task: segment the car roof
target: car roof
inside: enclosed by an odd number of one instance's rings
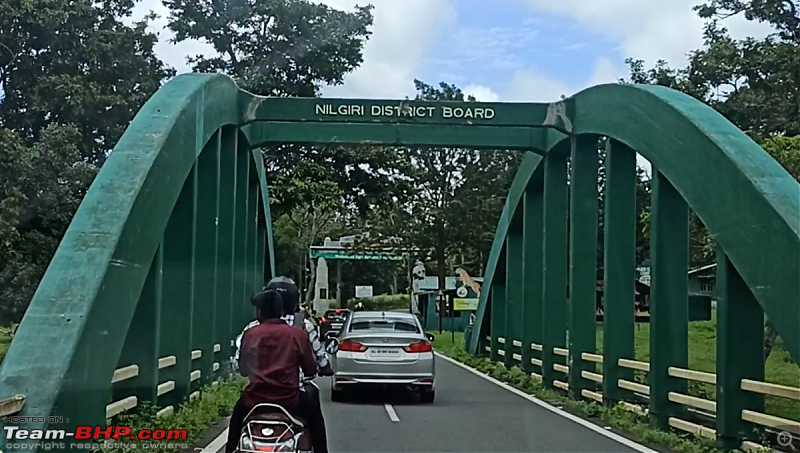
[[[375,319],[388,318],[402,320],[414,320],[414,315],[410,313],[406,312],[378,311],[360,311],[352,313],[354,318],[368,318]]]

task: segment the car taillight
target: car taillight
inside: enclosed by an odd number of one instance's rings
[[[322,317],[321,320],[321,322],[324,322],[322,323],[326,322],[326,318],[324,317]]]
[[[419,341],[421,342],[414,343],[403,348],[407,352],[411,353],[432,352],[432,346],[430,342],[426,341]]]
[[[339,348],[340,351],[357,352],[362,352],[366,351],[367,347],[359,343],[349,340],[345,340],[340,343]]]

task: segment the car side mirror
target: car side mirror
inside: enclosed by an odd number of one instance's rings
[[[435,340],[435,336],[429,333],[425,333],[425,335],[428,341],[430,341],[432,344]]]
[[[325,346],[326,352],[327,352],[332,355],[335,355],[339,350],[340,342],[334,337],[329,337],[326,342],[326,348]]]

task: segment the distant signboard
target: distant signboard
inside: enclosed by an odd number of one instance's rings
[[[453,298],[454,306],[454,311],[473,311],[478,309],[479,302],[479,298]]]
[[[373,297],[373,287],[371,286],[355,286],[355,298],[369,298]]]
[[[480,284],[470,277],[463,269],[459,268],[456,273],[459,274],[459,285],[456,290],[456,296],[453,300],[453,311],[474,311],[478,309],[479,299]]]
[[[342,250],[327,250],[311,249],[309,253],[311,259],[320,258],[325,258],[325,260],[379,260],[402,261],[404,256],[387,252],[373,251],[364,251],[360,250],[356,251]]]

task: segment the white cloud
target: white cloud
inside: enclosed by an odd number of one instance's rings
[[[625,75],[624,71],[607,58],[602,57],[597,59],[593,72],[585,81],[580,84],[573,86],[543,74],[535,68],[530,68],[514,72],[507,89],[498,92],[488,87],[480,85],[470,85],[464,91],[475,96],[479,101],[530,102],[549,102],[558,100],[563,95],[568,97],[586,88],[600,84],[616,82]]]
[[[534,70],[525,70],[517,71],[512,78],[509,89],[499,93],[486,86],[473,85],[466,88],[465,92],[474,95],[479,101],[490,102],[498,101],[511,102],[550,102],[558,100],[562,94],[568,97],[588,87],[606,83],[615,83],[622,77],[626,75],[610,60],[606,58],[598,58],[595,64],[594,70],[584,83],[572,87],[561,81],[553,79]],[[637,153],[637,165],[645,170],[648,175],[652,173],[651,163]]]
[[[432,42],[443,33],[447,33],[455,24],[456,10],[451,0],[371,0],[374,7],[375,23],[373,27],[373,34],[364,49],[364,62],[360,68],[345,77],[345,84],[341,86],[329,87],[323,90],[324,96],[371,98],[400,98],[415,94],[413,80],[419,76],[419,70],[424,57]],[[338,9],[346,9],[352,5],[353,0],[325,0],[322,2]]]
[[[213,47],[206,43],[194,40],[190,40],[184,41],[178,44],[173,44],[169,42],[174,36],[172,32],[166,28],[168,15],[169,11],[163,4],[161,0],[143,0],[134,7],[133,19],[138,20],[151,11],[156,13],[160,18],[150,23],[149,31],[157,33],[159,37],[159,41],[155,47],[155,52],[160,59],[177,70],[179,74],[192,71],[186,61],[186,57],[200,54],[211,55],[215,54]]]
[[[474,96],[478,101],[485,102],[497,102],[500,100],[498,94],[494,92],[491,88],[483,85],[477,85],[473,84],[466,87],[462,90],[465,94]]]
[[[364,62],[360,68],[346,76],[344,86],[324,87],[323,95],[333,97],[398,98],[414,94],[413,80],[417,75],[424,56],[430,45],[439,33],[445,33],[454,25],[456,13],[451,0],[374,0],[357,2],[361,4],[373,3],[375,20],[370,38],[364,49]],[[160,0],[142,0],[134,9],[134,19],[139,19],[150,11],[154,11],[160,18],[151,24],[150,30],[159,34],[160,39],[155,51],[162,60],[182,73],[191,71],[185,57],[200,54],[214,54],[213,48],[208,44],[194,40],[185,41],[177,45],[168,42],[174,36],[166,27],[168,11]],[[351,10],[358,0],[321,0],[322,3],[341,10]]]
[[[618,45],[621,59],[632,57],[643,60],[651,65],[660,58],[670,62],[672,66],[681,66],[685,63],[687,51],[702,47],[702,30],[703,22],[691,8],[701,2],[696,0],[562,0],[555,2],[548,0],[524,0],[538,11],[566,16],[575,19],[589,32],[605,37],[612,43]],[[747,21],[742,17],[736,17],[723,22],[734,37],[741,38],[748,36],[763,37],[769,30],[768,26],[754,22]]]

